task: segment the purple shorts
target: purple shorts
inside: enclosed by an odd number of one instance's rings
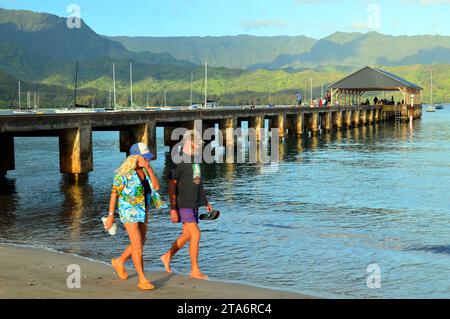
[[[199,213],[198,215],[199,210],[198,209],[188,208],[180,208],[179,210],[180,222],[183,223],[199,223]]]

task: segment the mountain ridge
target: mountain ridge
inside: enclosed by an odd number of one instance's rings
[[[410,35],[395,36],[372,32],[363,33],[357,32],[335,32],[319,40],[300,35],[296,36],[261,37],[248,35],[212,37],[107,37],[123,44],[125,48],[135,52],[146,50],[150,52],[166,52],[178,59],[186,60],[198,64],[206,59],[212,66],[237,67],[252,70],[260,68],[269,69],[315,67],[330,65],[337,65],[361,67],[368,64],[379,64],[384,63],[390,66],[397,66],[420,63],[422,61],[433,63],[432,56],[426,57],[427,50],[432,50],[437,48],[450,49],[450,36],[432,35]],[[447,58],[442,53],[436,62],[443,63],[450,63],[450,54]],[[253,56],[257,51],[261,58],[255,63]],[[266,53],[266,48],[270,48],[270,54]]]
[[[134,101],[144,104],[149,93],[149,103],[156,105],[162,103],[163,92],[167,91],[168,104],[187,105],[189,101],[191,72],[193,73],[194,100],[201,101],[204,88],[204,66],[173,57],[170,53],[132,52],[120,43],[100,35],[83,23],[82,30],[68,30],[64,19],[53,15],[35,13],[28,11],[16,11],[8,18],[9,11],[0,9],[0,67],[2,82],[0,89],[0,107],[10,107],[18,79],[23,82],[23,90],[40,91],[42,105],[57,107],[65,106],[67,95],[72,88],[76,61],[79,61],[78,85],[80,102],[84,105],[94,101],[98,105],[107,105],[112,82],[112,63],[116,62],[116,82],[118,103],[126,106],[129,100],[129,62],[133,60],[134,72]],[[281,59],[271,43],[272,37],[259,38],[245,35],[239,38],[225,37],[218,39],[211,37],[196,37],[201,39],[221,41],[221,51],[235,54],[226,56],[199,48],[195,52],[211,54],[218,61],[241,61],[240,56],[253,55],[246,60],[253,69],[214,67],[214,60],[209,60],[208,90],[210,97],[225,105],[236,104],[267,103],[269,95],[273,104],[290,104],[297,90],[302,90],[306,98],[310,91],[310,79],[314,80],[313,94],[317,97],[321,92],[321,85],[326,85],[347,75],[359,67],[354,60],[346,60],[348,49],[358,50],[371,41],[393,40],[376,33],[365,34],[336,32],[322,41],[304,37],[277,37],[278,43],[288,43],[295,54],[285,54]],[[450,91],[450,64],[446,62],[449,48],[440,40],[448,38],[439,36],[432,40],[439,44],[427,50],[418,50],[414,57],[405,57],[412,64],[417,60],[425,62],[441,61],[441,65],[435,66],[435,100],[450,100],[450,96],[446,92]],[[430,69],[429,65],[409,65],[405,67],[388,66],[392,60],[380,61],[376,55],[363,57],[359,62],[376,66],[400,75],[426,88],[423,96],[427,97]],[[263,62],[261,66],[253,63],[270,57],[264,53],[269,53],[277,59],[277,69],[271,70]],[[308,42],[303,47],[294,47],[298,39]],[[309,60],[309,64],[295,61],[299,58]],[[229,39],[235,41],[232,45],[226,46]],[[198,54],[199,61],[207,56]],[[383,42],[382,50],[388,50]],[[243,47],[242,40],[249,46]],[[80,48],[79,43],[85,43]]]

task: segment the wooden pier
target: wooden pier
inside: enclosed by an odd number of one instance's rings
[[[0,176],[6,176],[7,172],[15,169],[14,142],[14,137],[31,137],[54,136],[59,137],[60,172],[66,174],[70,174],[76,179],[93,171],[92,131],[120,131],[120,152],[127,152],[132,144],[138,142],[146,143],[154,154],[157,155],[156,136],[156,127],[164,127],[165,145],[171,145],[170,135],[174,128],[181,127],[192,129],[195,125],[202,124],[203,128],[212,127],[217,124],[223,135],[226,143],[231,143],[232,136],[227,135],[227,129],[240,127],[242,121],[247,121],[250,127],[258,129],[264,127],[265,120],[268,119],[269,129],[277,129],[281,139],[288,134],[300,136],[306,133],[317,134],[321,128],[324,133],[344,127],[356,127],[360,125],[369,125],[383,121],[395,122],[396,111],[393,106],[336,106],[324,108],[287,106],[281,107],[250,108],[240,109],[228,108],[184,110],[82,113],[66,114],[22,115],[0,116]],[[404,106],[404,109],[416,119],[422,117],[422,105],[415,105],[414,107]]]

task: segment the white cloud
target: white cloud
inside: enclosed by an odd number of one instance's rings
[[[403,0],[401,1],[407,4],[411,4],[428,5],[446,5],[450,4],[450,0]]]
[[[420,3],[426,5],[443,4],[450,4],[450,0],[420,0]]]
[[[369,29],[367,25],[365,25],[367,24],[361,21],[356,21],[354,22],[353,22],[351,26],[353,28],[351,29],[360,30],[367,30]]]
[[[240,26],[244,28],[246,31],[251,30],[267,28],[282,28],[288,23],[284,20],[278,19],[260,19],[256,20],[245,20],[240,22]]]

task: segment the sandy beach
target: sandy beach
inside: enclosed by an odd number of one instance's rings
[[[51,299],[153,299],[259,299],[302,299],[311,297],[300,294],[231,283],[195,280],[188,276],[154,271],[146,271],[149,277],[157,288],[153,291],[141,291],[137,289],[137,278],[133,269],[128,269],[131,277],[126,281],[122,281],[117,278],[113,268],[104,263],[44,249],[11,245],[7,244],[0,244],[0,298]],[[73,264],[79,265],[81,272],[81,288],[69,289],[66,282],[69,275],[67,267]]]

